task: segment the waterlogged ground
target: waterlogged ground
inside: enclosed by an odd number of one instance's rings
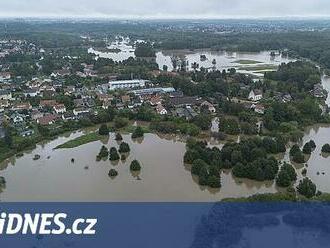
[[[277,54],[276,56],[270,56],[271,51],[266,51],[254,53],[238,52],[233,52],[202,50],[197,50],[193,51],[187,50],[165,50],[156,52],[156,62],[161,70],[165,64],[171,72],[173,69],[172,59],[183,60],[188,62],[187,70],[193,70],[192,64],[196,62],[200,68],[202,67],[210,69],[214,66],[219,70],[226,70],[230,68],[236,68],[239,72],[261,77],[262,77],[265,71],[276,70],[278,65],[292,61],[292,59]],[[130,43],[130,39],[125,39],[123,42],[115,41],[108,47],[109,51],[101,51],[96,48],[87,49],[89,53],[94,54],[100,57],[113,59],[114,61],[119,62],[127,59],[130,57],[135,57],[134,52],[134,48]],[[206,59],[202,61],[200,57],[205,54]],[[110,49],[119,49],[115,52]],[[213,63],[214,59],[216,62],[215,66]]]
[[[96,156],[103,144],[109,148],[113,146],[119,147],[113,135],[107,140],[94,142],[73,149],[53,150],[54,147],[82,134],[76,133],[66,137],[61,137],[54,141],[39,146],[34,150],[27,153],[21,158],[14,158],[7,162],[2,164],[0,175],[6,178],[6,186],[0,195],[0,199],[4,201],[216,201],[224,198],[250,195],[260,192],[275,192],[276,190],[273,183],[258,183],[248,180],[234,179],[229,171],[222,174],[223,187],[219,190],[211,190],[207,188],[200,187],[182,161],[185,150],[185,143],[175,136],[161,137],[154,134],[146,134],[143,140],[132,142],[130,135],[124,135],[124,141],[130,144],[131,151],[127,161],[113,164],[109,161],[96,162]],[[129,165],[133,159],[138,159],[142,165],[142,171],[137,177],[130,172]],[[109,178],[108,173],[111,168],[115,168],[120,174],[114,179]],[[40,160],[33,160],[35,153],[41,156]],[[211,145],[221,145],[211,141]],[[70,162],[73,157],[75,162]]]

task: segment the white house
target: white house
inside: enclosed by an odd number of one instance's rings
[[[166,115],[168,113],[166,109],[160,104],[158,104],[156,108],[157,113],[161,115]]]
[[[64,104],[59,104],[57,105],[56,105],[53,107],[54,111],[58,114],[62,114],[66,112],[66,108]]]
[[[262,99],[263,97],[262,91],[258,89],[253,89],[255,90],[251,90],[251,92],[249,94],[248,99],[254,101],[258,101]]]
[[[40,92],[38,90],[34,89],[28,89],[22,93],[25,95],[23,96],[28,97],[34,97],[38,96],[38,95]]]
[[[77,108],[73,110],[73,114],[76,116],[89,113],[91,111],[89,109],[85,108]]]

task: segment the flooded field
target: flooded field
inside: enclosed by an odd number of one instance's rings
[[[118,143],[114,140],[114,134],[107,140],[94,142],[73,149],[53,150],[54,147],[82,134],[76,133],[67,138],[61,137],[56,140],[43,145],[39,145],[35,150],[27,153],[22,158],[14,158],[10,161],[2,164],[0,175],[6,179],[6,186],[0,195],[1,201],[215,201],[229,197],[245,196],[263,192],[276,192],[273,182],[263,183],[258,183],[248,180],[234,179],[229,171],[222,174],[222,188],[218,190],[212,190],[198,185],[196,179],[192,177],[187,167],[183,163],[183,157],[185,150],[185,144],[181,139],[174,136],[160,137],[154,134],[146,134],[143,140],[132,142],[130,135],[124,135],[124,141],[130,144],[131,150],[130,154],[126,162],[113,164],[109,160],[96,162],[96,156],[104,143],[109,148],[113,146],[118,147]],[[142,163],[142,170],[138,178],[129,171],[129,164],[134,158]],[[108,175],[110,168],[115,168],[119,174],[115,179],[111,179]],[[41,156],[40,160],[33,160],[35,153]],[[75,159],[74,163],[70,162],[73,157]]]
[[[184,60],[187,65],[187,70],[194,70],[193,64],[198,65],[197,70],[201,68],[224,70],[231,68],[234,68],[240,72],[260,77],[262,77],[265,71],[276,70],[278,65],[282,63],[287,63],[293,60],[278,53],[271,57],[271,51],[266,51],[255,53],[233,52],[202,50],[197,50],[193,51],[187,50],[166,50],[156,52],[156,62],[161,70],[166,66],[168,71],[173,71],[173,60],[177,61],[177,64]],[[93,48],[88,49],[89,53],[97,55],[99,57],[113,59],[116,63],[127,59],[130,57],[135,57],[134,52],[135,49],[128,38],[127,38],[122,41],[115,41],[108,46],[106,51],[99,51]]]

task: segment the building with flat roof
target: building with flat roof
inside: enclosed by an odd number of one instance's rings
[[[122,89],[137,88],[141,88],[145,87],[147,81],[145,80],[122,80],[118,81],[110,81],[106,84],[102,85],[103,90],[113,90]]]

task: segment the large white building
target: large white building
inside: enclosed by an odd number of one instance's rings
[[[147,81],[145,80],[121,80],[119,81],[109,81],[109,83],[104,85],[102,85],[103,89],[111,90],[122,89],[136,88],[140,88],[145,87]]]

